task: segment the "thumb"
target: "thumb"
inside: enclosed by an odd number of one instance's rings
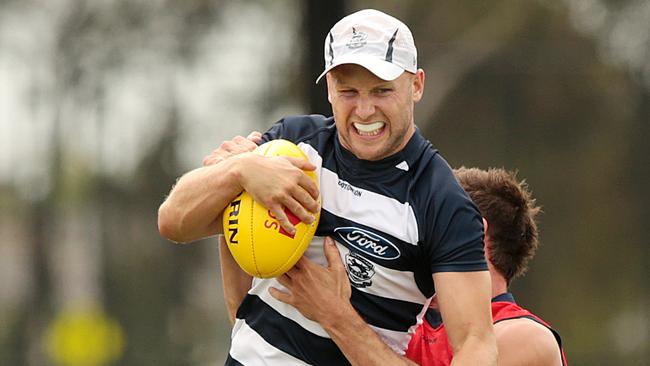
[[[328,262],[328,267],[331,268],[343,267],[342,260],[338,249],[333,239],[329,236],[324,239],[324,253],[326,258]]]

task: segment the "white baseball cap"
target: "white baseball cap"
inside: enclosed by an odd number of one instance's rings
[[[405,24],[396,18],[374,9],[365,9],[349,15],[343,18],[334,25],[326,37],[324,51],[325,69],[321,75],[317,78],[316,83],[329,71],[342,64],[357,64],[367,69],[380,78],[388,81],[396,79],[405,71],[416,73],[417,69],[417,52],[411,32]]]

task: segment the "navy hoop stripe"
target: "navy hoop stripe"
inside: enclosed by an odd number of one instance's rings
[[[281,351],[307,363],[315,365],[350,365],[341,351],[336,346],[333,340],[316,335],[307,331],[297,323],[284,317],[258,297],[253,295],[248,295],[237,312],[237,319],[245,319],[247,325],[261,336],[270,344]]]
[[[355,308],[368,324],[384,329],[395,331],[406,332],[417,320],[417,315],[421,312],[423,308],[422,304],[417,304],[393,299],[389,299],[365,293],[353,287],[350,301]]]

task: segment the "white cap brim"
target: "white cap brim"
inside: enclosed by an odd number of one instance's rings
[[[356,54],[350,54],[337,57],[335,62],[324,70],[316,80],[317,84],[320,80],[320,79],[335,67],[345,64],[355,64],[365,68],[382,80],[391,81],[396,79],[406,70],[390,62],[380,59],[375,56]]]

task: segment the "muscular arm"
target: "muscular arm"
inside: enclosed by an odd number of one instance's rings
[[[562,362],[561,355],[557,341],[551,332],[547,328],[532,320],[523,318],[502,321],[494,325],[499,353],[499,366],[561,366]]]
[[[440,272],[433,275],[436,286],[438,305],[451,343],[454,350],[454,358],[451,365],[497,365],[497,347],[491,319],[490,302],[491,291],[489,274],[486,270],[478,272]]]
[[[351,364],[356,366],[375,365],[417,365],[411,361],[399,355],[387,346],[359,315],[350,303],[351,290],[347,274],[335,244],[331,238],[326,238],[324,248],[325,255],[329,263],[328,267],[321,266],[303,257],[293,268],[284,275],[278,277],[278,281],[291,292],[283,292],[271,287],[270,292],[272,296],[279,300],[294,306],[307,318],[320,323],[340,349]]]
[[[255,200],[271,210],[285,229],[290,232],[294,229],[283,209],[288,208],[304,222],[312,223],[313,219],[311,212],[317,212],[319,205],[317,200],[319,193],[318,187],[302,170],[315,170],[314,165],[303,159],[288,157],[265,157],[250,152],[246,152],[225,159],[215,164],[196,169],[182,176],[159,210],[158,221],[159,230],[164,237],[177,242],[189,242],[223,232],[221,217],[224,209],[243,189],[251,194]]]
[[[217,177],[223,167],[225,172],[233,172],[233,164],[217,167],[216,165],[234,156],[255,150],[257,146],[261,141],[261,132],[253,131],[245,138],[241,136],[236,136],[231,140],[223,141],[220,146],[203,159],[203,168],[188,173],[178,182],[182,184],[173,190],[169,197],[159,209],[159,231],[166,237],[178,242],[190,241],[222,232],[220,211],[218,207],[222,205],[219,195],[214,195],[215,190],[227,195],[236,194],[237,190],[233,189],[220,190],[219,184],[235,183],[224,174],[226,179],[215,181],[212,177]],[[214,182],[214,187],[208,184]]]
[[[176,242],[189,242],[217,234],[222,232],[221,216],[225,206],[240,193],[243,189],[239,181],[240,174],[238,157],[225,160],[218,164],[201,167],[187,173],[180,178],[170,194],[160,207],[158,213],[158,224],[160,233],[165,237]]]

